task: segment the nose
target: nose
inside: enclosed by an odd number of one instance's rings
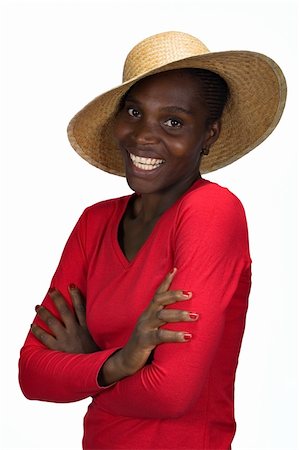
[[[157,130],[155,125],[148,120],[140,120],[136,126],[133,133],[134,137],[136,143],[141,145],[152,144],[157,143],[159,140]]]

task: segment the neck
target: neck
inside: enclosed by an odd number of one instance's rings
[[[196,176],[188,180],[184,180],[162,191],[146,194],[141,194],[136,200],[134,206],[134,217],[145,223],[145,224],[156,220],[179,199],[193,184],[196,181],[202,177],[198,173]]]

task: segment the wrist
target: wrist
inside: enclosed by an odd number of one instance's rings
[[[98,382],[100,386],[105,387],[110,385],[130,375],[134,372],[127,367],[125,363],[125,359],[123,349],[119,349],[108,358],[103,365],[98,375]]]
[[[126,377],[134,374],[146,365],[151,354],[152,349],[143,349],[137,348],[132,342],[128,342],[123,348],[117,351],[110,356],[103,365],[99,373],[98,378],[98,382],[100,386],[108,386]]]
[[[119,369],[124,375],[124,376],[128,376],[133,374],[137,372],[140,368],[140,364],[136,364],[136,359],[138,359],[137,351],[133,352],[129,343],[119,351],[118,359]]]

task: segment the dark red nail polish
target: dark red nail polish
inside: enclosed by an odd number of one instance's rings
[[[190,341],[192,338],[192,334],[190,333],[184,333],[184,340],[186,341]]]
[[[190,319],[195,321],[196,320],[199,318],[199,314],[192,312],[190,312],[189,315]]]
[[[69,289],[77,289],[77,286],[75,284],[71,283],[70,285],[69,283]]]
[[[41,305],[36,305],[35,308],[36,313],[39,309],[41,307],[39,306]]]
[[[189,291],[182,291],[182,294],[187,297],[190,297],[192,293]]]

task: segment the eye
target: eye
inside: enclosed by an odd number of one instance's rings
[[[165,124],[165,125],[172,128],[181,128],[183,124],[182,121],[181,121],[177,119],[171,118],[173,119],[169,119],[163,123]]]
[[[128,110],[127,110],[129,115],[133,117],[138,117],[136,118],[140,117],[140,114],[138,110],[134,108],[128,108]]]

